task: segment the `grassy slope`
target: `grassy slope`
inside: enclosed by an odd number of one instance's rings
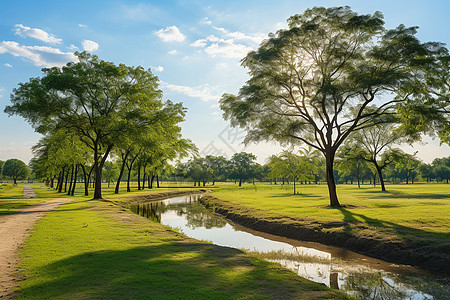
[[[39,221],[23,248],[21,270],[26,279],[19,284],[19,299],[80,299],[85,298],[91,299],[174,298],[284,298],[347,298],[343,294],[299,277],[293,273],[278,266],[247,255],[237,250],[220,247],[190,239],[166,227],[135,215],[111,202],[105,201],[94,201],[80,196],[74,198],[73,202],[62,206]],[[48,190],[34,188],[40,198],[64,196]],[[105,194],[117,203],[124,199],[119,196],[111,196],[108,190]]]
[[[363,186],[360,190],[354,185],[338,185],[338,193],[341,204],[347,207],[333,209],[325,207],[329,204],[327,185],[298,185],[299,195],[292,195],[292,186],[259,185],[255,187],[248,185],[240,189],[229,185],[213,192],[213,196],[225,201],[229,201],[235,207],[244,211],[249,208],[253,209],[252,214],[259,218],[277,218],[281,216],[285,216],[302,221],[307,224],[314,224],[317,220],[321,223],[340,222],[344,225],[330,228],[319,228],[324,231],[344,231],[376,238],[411,239],[418,243],[433,243],[450,250],[450,236],[449,232],[450,216],[450,185],[442,184],[421,184],[417,185],[387,185],[388,192],[381,192],[379,187]]]

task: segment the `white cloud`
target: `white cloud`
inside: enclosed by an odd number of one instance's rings
[[[190,44],[194,47],[201,48],[203,49],[198,52],[204,52],[213,57],[221,56],[222,57],[235,59],[236,58],[240,59],[246,56],[248,52],[255,49],[261,42],[265,38],[266,34],[246,34],[238,31],[232,32],[222,27],[210,26],[218,31],[219,36],[211,35],[205,38],[199,39]],[[211,25],[213,23],[207,19],[209,18],[205,18],[201,21],[205,24]]]
[[[204,47],[204,51],[208,54],[214,57],[218,56],[222,56],[228,58],[241,58],[245,57],[247,53],[253,49],[253,48],[246,46],[242,44],[236,44],[233,39],[222,39],[212,35],[204,39],[198,40],[190,45],[198,47]],[[206,43],[209,42],[209,45]]]
[[[1,87],[0,88],[0,92],[1,94],[4,90],[5,92],[5,89]],[[1,98],[4,96],[0,94],[0,98]]]
[[[36,66],[40,66],[51,67],[56,66],[60,67],[64,65],[70,61],[77,61],[77,57],[71,52],[63,52],[59,49],[46,46],[22,46],[16,42],[10,41],[4,41],[0,43],[0,54],[9,53],[17,57],[23,57],[28,59],[32,61]]]
[[[221,98],[220,94],[215,94],[210,86],[206,84],[195,87],[191,87],[171,84],[161,81],[161,87],[164,88],[180,93],[184,94],[190,97],[197,98],[199,98],[204,101],[217,101]]]
[[[175,26],[171,26],[159,30],[154,33],[165,42],[173,42],[171,41],[181,42],[185,40],[186,36],[181,33],[179,29]]]
[[[221,32],[227,37],[231,38],[235,40],[245,40],[258,44],[262,43],[260,42],[267,36],[264,34],[259,34],[249,35],[241,32],[235,31],[237,32],[231,32],[224,28],[213,26],[213,28]]]
[[[7,63],[6,63],[3,65],[9,68],[13,67],[12,66],[11,64]]]
[[[177,52],[177,50],[172,50],[168,52],[168,54],[175,55]]]
[[[67,48],[73,51],[77,51],[80,49],[78,47],[72,44]]]
[[[213,23],[207,18],[209,17],[206,17],[202,19],[202,23],[205,24],[210,25]]]
[[[159,67],[152,67],[151,69],[155,71],[156,72],[160,72],[164,71],[164,68],[161,66],[157,66]]]
[[[196,47],[205,47],[207,45],[206,42],[208,40],[204,39],[200,39],[198,40],[194,41],[196,42],[191,43],[191,46]]]
[[[94,52],[98,50],[99,46],[99,44],[93,41],[89,40],[83,40],[81,44],[82,44],[82,46],[85,51]]]
[[[88,26],[84,24],[78,24],[78,27],[83,28],[87,28]]]
[[[62,43],[62,39],[60,39],[56,38],[53,34],[50,34],[38,28],[32,28],[25,26],[21,24],[16,24],[14,30],[16,35],[18,35],[22,37],[31,37],[42,41],[48,43],[53,43],[58,44]]]

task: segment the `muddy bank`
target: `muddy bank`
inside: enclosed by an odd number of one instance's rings
[[[362,230],[360,231],[353,228],[346,222],[321,222],[314,220],[279,216],[275,217],[270,217],[256,218],[255,215],[261,215],[261,212],[250,208],[242,208],[234,206],[229,202],[218,199],[208,195],[203,197],[199,200],[202,204],[218,213],[239,224],[249,228],[263,232],[295,239],[320,243],[343,248],[363,254],[395,263],[410,265],[443,273],[450,274],[450,253],[447,249],[431,244],[418,244],[413,241],[378,232],[372,235],[368,234]]]

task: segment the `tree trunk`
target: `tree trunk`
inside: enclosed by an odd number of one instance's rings
[[[87,175],[86,169],[84,165],[81,165],[83,173],[84,182],[85,196],[88,196],[89,192],[88,193],[89,178],[88,173]]]
[[[157,188],[160,188],[159,181],[159,175],[156,175]]]
[[[296,182],[294,178],[293,182],[294,190],[294,196],[296,193]]]
[[[65,194],[67,191],[67,186],[69,174],[70,170],[67,170],[65,177],[64,190]]]
[[[122,157],[122,164],[118,179],[116,184],[115,193],[116,194],[120,193],[119,192],[120,184],[123,174],[126,162],[126,160],[128,156],[129,152],[125,152],[127,153]]]
[[[61,170],[58,177],[57,188],[56,188],[59,194],[60,193],[62,192],[62,183],[63,181],[64,167],[62,171]]]
[[[326,158],[326,174],[328,189],[329,190],[330,204],[331,207],[336,207],[340,206],[337,195],[335,179],[334,178],[333,168],[334,160],[334,153],[329,152],[327,153]]]
[[[139,155],[135,155],[133,159],[132,159],[130,163],[127,162],[126,165],[128,170],[127,185],[127,192],[131,192],[130,183],[131,175],[132,171],[132,167],[134,163],[138,156]]]
[[[94,195],[93,199],[102,199],[102,186],[101,188],[102,180],[102,172],[104,164],[113,146],[109,144],[103,156],[99,162],[98,159],[98,155],[97,148],[96,146],[95,156],[96,154],[94,165],[95,184],[94,187]]]
[[[386,191],[383,177],[382,172],[382,168],[376,163],[374,163],[374,164],[376,168],[377,172],[381,187],[382,191]],[[375,179],[374,177],[374,181],[375,183]]]
[[[156,175],[152,175],[150,180],[149,189],[152,189],[153,187],[153,183],[155,176]]]
[[[74,178],[71,192],[71,196],[74,196],[76,185],[77,180],[78,168],[78,164],[76,164],[75,167]]]
[[[239,187],[240,187],[242,183],[242,179],[240,177],[239,179]]]
[[[70,179],[69,188],[67,194],[67,195],[71,195],[72,187],[73,183],[74,171],[74,166],[72,165],[71,171],[71,175]]]
[[[127,192],[131,192],[130,185],[131,173],[131,169],[132,168],[128,169],[127,182]]]
[[[146,176],[145,169],[144,167],[143,173],[142,188],[143,191],[145,188]]]
[[[138,167],[138,171],[137,174],[138,172],[137,176],[138,175],[137,179],[138,183],[138,190],[141,190],[140,178],[141,172],[141,167],[139,163]]]

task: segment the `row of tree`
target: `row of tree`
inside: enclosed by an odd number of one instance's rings
[[[186,110],[181,104],[161,100],[162,93],[158,88],[158,79],[151,72],[140,67],[132,67],[100,60],[97,56],[85,52],[76,54],[78,61],[69,63],[61,68],[56,67],[43,69],[43,77],[31,78],[27,83],[20,83],[18,88],[14,89],[11,98],[12,105],[6,107],[5,112],[11,115],[19,115],[25,118],[35,129],[45,136],[33,147],[34,157],[29,164],[37,177],[44,178],[52,187],[56,179],[56,187],[59,192],[66,190],[69,181],[68,193],[73,195],[80,172],[85,185],[85,194],[88,195],[88,185],[92,181],[94,189],[94,199],[102,199],[103,170],[108,159],[118,159],[121,163],[119,183],[126,167],[130,171],[135,165],[144,178],[153,178],[159,174],[169,161],[196,151],[195,147],[189,140],[182,138],[179,123],[183,121]]]
[[[315,151],[303,150],[296,152],[286,150],[278,155],[272,155],[264,166],[256,163],[254,154],[242,152],[234,154],[230,161],[221,156],[196,157],[184,163],[180,163],[170,172],[164,173],[165,179],[180,180],[188,180],[199,186],[210,182],[214,185],[218,181],[232,181],[239,182],[239,187],[244,182],[256,182],[254,180],[285,184],[285,183],[293,183],[294,195],[296,191],[296,183],[318,183],[326,181],[325,159]],[[384,183],[386,179],[393,183],[405,182],[406,184],[421,180],[440,182],[450,180],[450,157],[436,159],[430,164],[423,163],[413,155],[404,152],[398,149],[391,149],[381,156],[376,165],[364,156],[351,155],[338,157],[334,175],[338,183],[352,183],[357,182],[358,187],[365,182],[372,184],[380,183],[381,189],[386,190]],[[379,173],[376,166],[383,166]],[[343,150],[340,155],[346,154]],[[362,154],[359,149],[357,154]]]

